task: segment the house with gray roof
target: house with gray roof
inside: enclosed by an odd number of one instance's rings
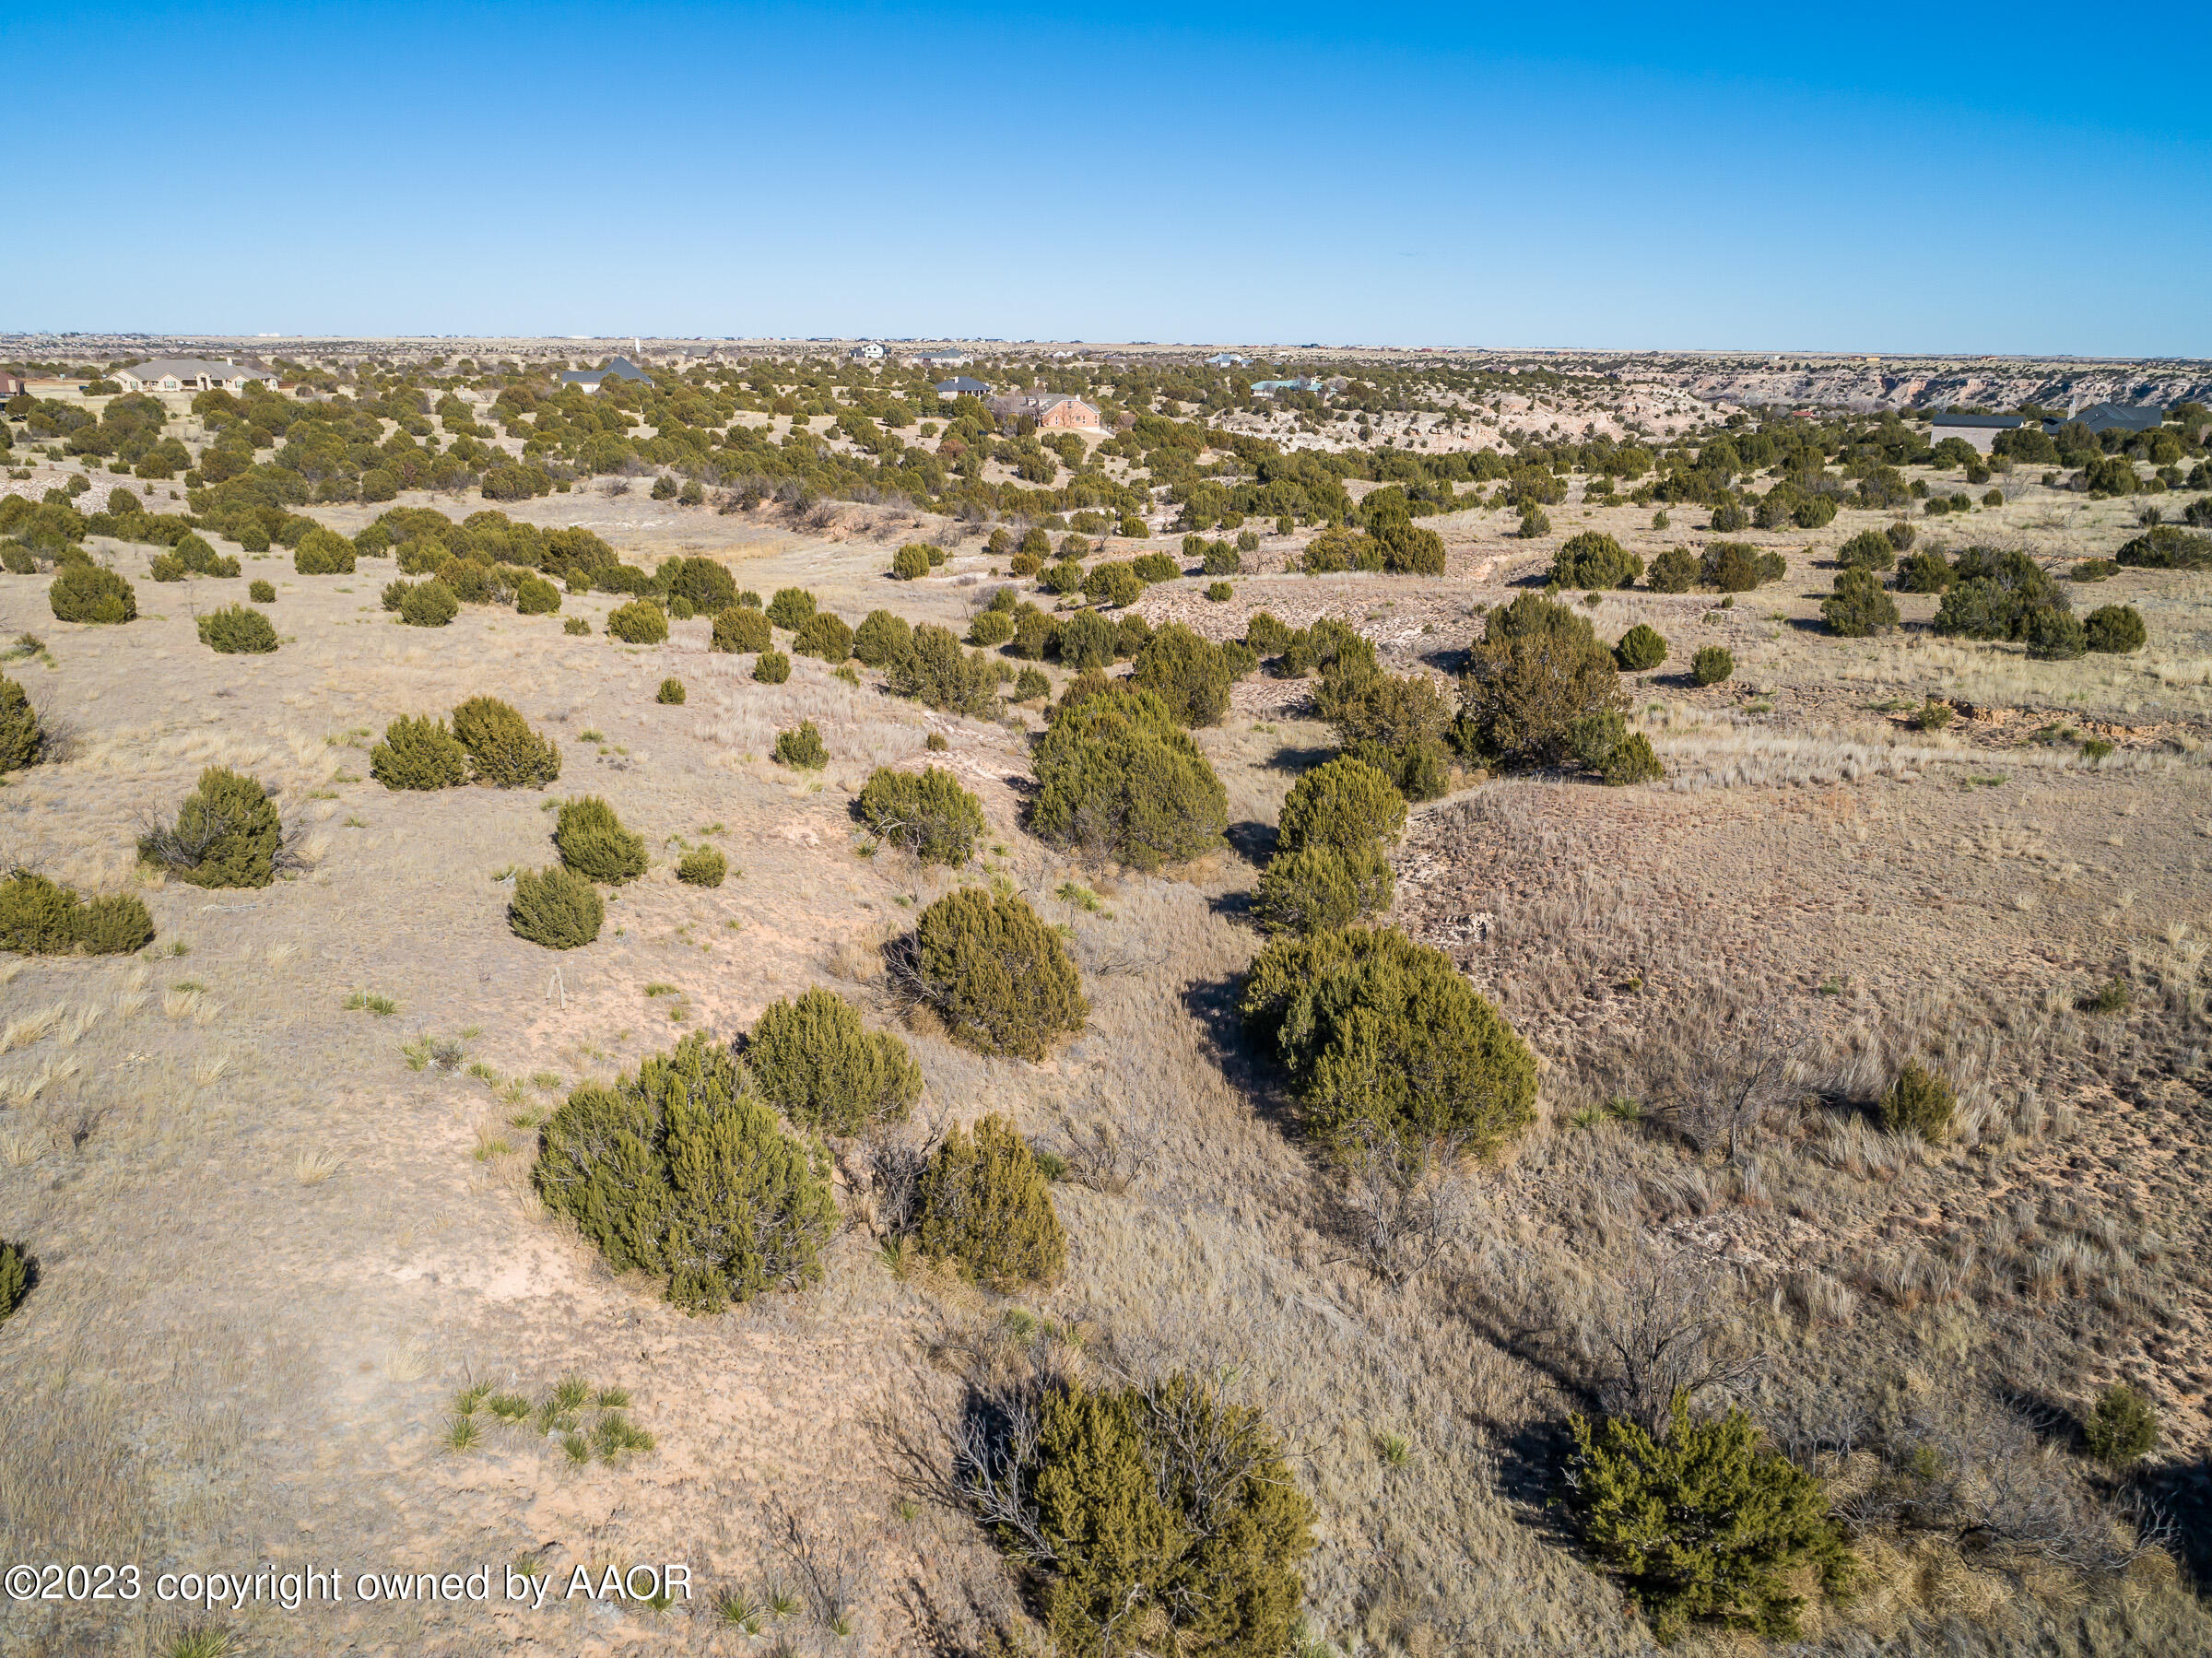
[[[959,375],[938,383],[934,388],[941,399],[949,400],[963,395],[971,395],[981,398],[989,397],[991,388],[986,383],[969,376]]]
[[[274,387],[277,376],[265,370],[241,367],[227,359],[219,361],[192,359],[156,359],[114,371],[112,376],[126,393],[190,392],[220,389],[235,393],[242,391],[249,382],[260,382]]]
[[[2062,419],[2046,419],[2043,424],[2046,431],[2053,434],[2069,421],[2079,421],[2094,434],[2100,435],[2108,430],[2138,433],[2154,430],[2164,423],[2165,412],[2161,406],[2131,406],[2104,402],[2088,406]]]
[[[615,356],[605,368],[566,371],[559,376],[559,384],[578,386],[587,393],[595,394],[606,379],[649,383],[651,377],[624,356]]]

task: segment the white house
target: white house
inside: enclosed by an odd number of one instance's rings
[[[887,354],[886,349],[881,344],[874,342],[866,342],[852,347],[848,355],[852,359],[876,360],[883,359]]]
[[[205,391],[218,388],[234,393],[242,391],[249,382],[261,382],[274,387],[277,376],[264,370],[243,368],[227,360],[181,359],[153,360],[114,371],[112,376],[127,393]]]
[[[921,354],[916,360],[922,366],[935,369],[959,369],[970,366],[973,359],[968,353],[957,350]]]
[[[2020,429],[2024,422],[2020,416],[1992,416],[1938,413],[1931,417],[1931,444],[1939,443],[1948,438],[1960,438],[1980,453],[1992,453],[1994,439],[2003,431]]]
[[[1246,357],[1228,352],[1220,352],[1204,359],[1206,365],[1219,368],[1249,366],[1250,359]]]

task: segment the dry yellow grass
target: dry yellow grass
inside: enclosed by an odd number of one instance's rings
[[[76,758],[10,781],[6,849],[143,894],[160,930],[149,959],[0,962],[0,1222],[55,1261],[0,1343],[0,1384],[34,1429],[0,1438],[0,1528],[18,1557],[66,1546],[199,1561],[235,1545],[362,1561],[690,1559],[703,1594],[777,1582],[779,1513],[859,1556],[857,1651],[971,1650],[1022,1614],[1006,1570],[960,1515],[902,1517],[870,1424],[956,1405],[959,1366],[1006,1347],[1007,1302],[878,1254],[854,1187],[820,1288],[708,1320],[678,1315],[547,1218],[525,1180],[535,1119],[576,1080],[610,1079],[688,1029],[735,1036],[771,1001],[827,981],[891,1022],[879,946],[960,877],[859,848],[849,801],[877,764],[947,765],[984,803],[982,862],[1070,931],[1095,1008],[1089,1029],[1040,1067],[984,1060],[910,1025],[931,1123],[1002,1111],[1047,1145],[1123,1148],[1113,1178],[1055,1188],[1072,1245],[1066,1278],[1023,1305],[1119,1353],[1215,1370],[1281,1424],[1323,1523],[1307,1579],[1312,1632],[1372,1653],[1644,1652],[1643,1635],[1543,1508],[1560,1417],[1590,1400],[1623,1274],[1664,1248],[1713,1262],[1732,1323],[1774,1358],[1754,1405],[1784,1426],[1826,1394],[2036,1388],[2070,1410],[2115,1378],[2152,1387],[2178,1445],[2203,1455],[2212,1306],[2187,1054],[2204,1029],[2205,846],[2201,583],[2132,572],[2095,591],[2144,606],[2154,645],[2145,658],[2049,665],[1996,647],[1830,641],[1803,629],[1828,576],[1803,554],[1882,519],[1849,513],[1819,536],[1750,536],[1794,551],[1790,580],[1722,612],[1702,595],[1607,595],[1595,614],[1606,637],[1650,619],[1683,655],[1709,639],[1737,653],[1735,682],[1640,687],[1639,716],[1674,773],[1658,790],[1494,781],[1418,810],[1401,854],[1398,923],[1453,954],[1544,1055],[1543,1122],[1496,1167],[1466,1171],[1448,1247],[1402,1286],[1363,1254],[1231,1009],[1257,941],[1241,911],[1284,793],[1329,744],[1299,683],[1253,679],[1203,744],[1224,777],[1238,850],[1163,878],[1077,866],[1022,834],[1023,732],[933,714],[797,658],[787,686],[759,687],[691,620],[651,651],[605,639],[606,594],[565,598],[594,632],[477,608],[431,634],[394,628],[375,605],[382,573],[305,579],[267,559],[289,644],[270,658],[217,658],[195,643],[181,590],[141,584],[142,620],[104,631],[41,620],[42,584],[0,577],[0,632],[37,627],[55,660],[32,694],[84,728]],[[2206,1625],[2172,1581],[2105,1584],[1977,1566],[1952,1548],[1885,1532],[1869,1539],[1870,1593],[1813,1626],[1830,1645],[1985,1630],[1994,1651],[2187,1650]],[[948,527],[856,511],[835,539],[581,494],[517,510],[594,523],[632,558],[704,550],[762,592],[800,583],[853,621],[878,605],[957,627],[992,583],[972,535],[935,579],[889,583],[887,546]],[[1472,622],[1550,556],[1476,512],[1445,520],[1453,573],[1435,582],[1254,573],[1227,606],[1171,582],[1141,606],[1224,634],[1253,608],[1355,619],[1400,671],[1450,672]],[[1658,1106],[1702,1018],[1781,1000],[1817,1021],[1819,1104],[1794,1103],[1736,1162],[1685,1148]],[[312,871],[253,892],[209,892],[135,873],[131,832],[214,762],[253,770],[319,844]],[[369,782],[367,748],[391,717],[502,694],[563,747],[553,791],[391,794]],[[554,958],[506,932],[502,873],[550,862],[548,801],[603,793],[652,852],[593,947]],[[502,1440],[465,1454],[438,1446],[457,1391],[573,1371],[630,1390],[662,1448],[614,1469]],[[549,1651],[732,1651],[700,1603],[688,1618],[551,1611],[526,1632]],[[1864,1101],[1910,1053],[1935,1055],[1960,1082],[1959,1132],[1939,1149],[1879,1132]],[[368,1651],[483,1651],[491,1625],[373,1610],[327,1638]],[[1986,520],[2061,557],[2110,547],[2118,522],[2029,493]],[[1935,691],[1986,713],[1922,735],[1877,705]],[[797,779],[765,758],[801,718],[822,729],[830,766]],[[1695,535],[1650,532],[1648,511],[1568,509],[1648,555]],[[673,880],[679,842],[724,850],[731,878],[705,892]],[[9,1611],[1,1641],[137,1637]],[[2139,1004],[2115,1024],[2074,1004],[2124,969]],[[2105,762],[2028,736],[2062,721],[2120,744]],[[457,1064],[409,1069],[404,1044],[457,1042]],[[243,1615],[252,1640],[298,1641],[299,1624]],[[397,999],[394,1018],[342,1006],[359,984]],[[690,688],[682,708],[653,700],[668,673]]]

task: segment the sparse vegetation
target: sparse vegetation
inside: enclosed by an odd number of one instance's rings
[[[901,970],[905,982],[937,1013],[957,1038],[987,1053],[1040,1060],[1054,1039],[1080,1029],[1090,1009],[1065,941],[1018,896],[967,888],[946,896],[924,910]]]
[[[594,795],[569,800],[559,806],[553,840],[564,867],[594,882],[620,886],[643,875],[647,863],[643,839],[626,829],[611,806],[601,797]]]
[[[284,839],[277,809],[262,783],[225,768],[210,767],[204,770],[194,792],[184,800],[173,825],[150,824],[138,839],[140,859],[191,885],[207,888],[265,888],[274,880]]]
[[[584,876],[559,864],[538,872],[517,872],[508,913],[511,929],[516,935],[552,949],[574,949],[595,941],[605,922],[605,904],[595,887]]]
[[[892,1034],[867,1031],[852,1004],[831,992],[817,989],[806,992],[795,1001],[779,1000],[760,1014],[745,1049],[745,1061],[763,1097],[798,1124],[847,1137],[877,1125],[904,1119],[922,1091],[922,1076],[904,1042]]]
[[[923,862],[956,865],[968,863],[985,824],[980,803],[947,770],[932,766],[918,773],[877,768],[855,801],[855,816],[881,841],[900,847]]]
[[[963,1273],[1003,1293],[1057,1279],[1065,1261],[1065,1239],[1045,1176],[1029,1143],[1004,1118],[989,1113],[975,1123],[973,1134],[957,1126],[941,1142],[919,1178],[917,1241],[924,1253],[958,1264]]]
[[[543,787],[559,778],[560,753],[549,740],[539,735],[515,709],[496,698],[474,697],[453,710],[452,732],[469,758],[472,780],[500,788]]]
[[[783,1132],[768,1106],[743,1090],[741,1075],[727,1048],[696,1032],[612,1085],[580,1085],[544,1125],[531,1181],[548,1208],[570,1218],[617,1270],[640,1270],[663,1280],[667,1299],[686,1311],[710,1314],[772,1289],[797,1289],[814,1281],[837,1218],[821,1155]]]

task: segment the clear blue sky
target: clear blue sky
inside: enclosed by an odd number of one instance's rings
[[[0,327],[332,334],[826,335],[2212,356],[2212,29],[2189,7],[1636,6],[865,6],[119,4],[6,8],[0,37],[15,112],[0,180],[9,252],[0,262]]]

